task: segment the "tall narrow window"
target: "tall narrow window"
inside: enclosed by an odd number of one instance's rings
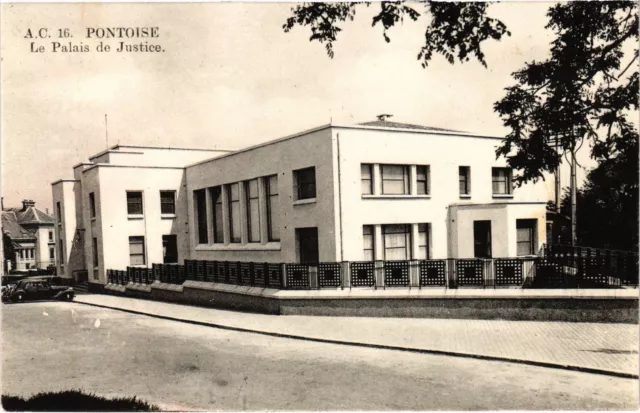
[[[145,260],[145,251],[144,244],[145,236],[130,236],[129,239],[130,261],[130,265],[144,265],[146,261]]]
[[[429,179],[430,167],[427,165],[416,165],[416,173],[417,195],[428,195],[430,190],[429,181],[431,180]]]
[[[409,167],[405,165],[381,165],[382,185],[382,194],[399,195],[406,195],[410,194],[409,175]]]
[[[470,166],[459,166],[459,195],[470,195],[471,191],[470,184]]]
[[[535,255],[535,236],[537,223],[537,219],[516,219],[517,235],[517,256],[530,255]]]
[[[426,223],[418,224],[418,238],[417,242],[418,250],[418,255],[415,259],[429,259],[430,257],[429,242],[430,224]]]
[[[95,196],[93,192],[89,194],[90,214],[90,218],[94,218],[96,217],[96,213]]]
[[[98,267],[98,241],[96,237],[93,237],[92,249],[93,261],[93,265],[94,267]]]
[[[280,241],[280,221],[278,211],[279,196],[277,175],[273,175],[266,178],[267,200],[267,211],[268,237],[269,241]]]
[[[230,242],[235,243],[241,242],[241,233],[240,210],[240,203],[239,184],[235,183],[228,186],[229,190],[229,210],[230,238],[231,236]]]
[[[198,240],[198,244],[208,244],[208,232],[206,198],[206,189],[201,189],[194,191],[194,199],[195,203]]]
[[[293,170],[296,189],[296,200],[299,200],[316,198],[316,184],[315,167],[312,167],[294,171]]]
[[[143,207],[142,192],[138,191],[128,191],[127,194],[127,209],[129,215],[139,215],[143,214]]]
[[[178,263],[177,239],[177,235],[162,235],[163,253],[163,263],[167,264],[172,263]]]
[[[246,192],[246,196],[248,232],[248,242],[260,242],[260,216],[259,205],[258,182],[256,178],[245,183]]]
[[[222,192],[222,187],[218,186],[211,189],[212,201],[214,212],[213,222],[214,228],[214,243],[224,243],[223,205]]]
[[[373,194],[373,187],[372,170],[373,165],[369,164],[361,164],[361,193],[364,195],[369,195]]]
[[[363,243],[364,261],[374,261],[374,229],[372,225],[364,225],[363,228]]]
[[[64,265],[65,263],[65,259],[63,242],[60,238],[58,242],[59,256],[59,260],[61,265]]]
[[[512,176],[510,168],[492,168],[492,184],[493,194],[498,195],[507,195],[512,193]]]
[[[55,249],[52,247],[50,247],[49,250],[49,256],[51,261],[53,261],[55,258]]]
[[[61,203],[59,202],[56,203],[56,208],[58,223],[60,223],[62,222],[62,218]]]
[[[48,232],[49,242],[53,242],[54,240],[53,236],[53,234],[54,236],[53,231],[50,231]]]
[[[172,215],[176,213],[175,204],[175,199],[176,191],[160,191],[161,210],[161,214]]]
[[[396,225],[384,225],[382,228],[383,232],[384,252],[384,260],[407,260],[410,256],[410,225],[402,224]]]

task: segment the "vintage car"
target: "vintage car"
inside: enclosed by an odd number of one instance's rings
[[[65,285],[64,280],[56,276],[39,276],[35,277],[30,277],[20,280],[15,284],[3,286],[2,297],[2,301],[23,302],[27,300],[35,300],[58,299],[69,301],[73,300],[75,293],[72,287]]]

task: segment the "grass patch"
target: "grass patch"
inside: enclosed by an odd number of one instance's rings
[[[54,392],[47,392],[39,393],[27,399],[18,396],[8,395],[2,395],[1,399],[3,407],[5,411],[68,411],[72,412],[85,411],[160,411],[158,407],[136,397],[125,397],[108,399],[91,393],[87,394],[77,390]]]

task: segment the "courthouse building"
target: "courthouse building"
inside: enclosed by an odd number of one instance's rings
[[[52,183],[58,245],[58,272],[70,276],[86,270],[91,282],[106,283],[106,269],[124,269],[128,266],[150,267],[155,263],[181,263],[186,259],[202,260],[301,263],[445,258],[510,257],[535,255],[546,238],[546,190],[543,182],[531,183],[515,188],[505,159],[496,159],[495,150],[502,138],[378,120],[356,125],[326,125],[237,151],[160,148],[117,145],[73,167],[73,178]]]

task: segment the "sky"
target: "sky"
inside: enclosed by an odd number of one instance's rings
[[[205,148],[238,149],[329,123],[356,123],[373,120],[381,112],[395,115],[391,120],[499,136],[507,133],[492,105],[504,96],[504,88],[514,83],[510,75],[527,62],[546,58],[553,35],[544,29],[549,3],[493,3],[488,14],[502,20],[513,34],[499,42],[491,41],[484,44],[488,69],[475,60],[451,65],[442,57],[436,56],[425,70],[417,59],[428,20],[408,21],[390,31],[391,43],[384,42],[381,27],[371,27],[371,17],[380,9],[378,4],[358,9],[355,21],[344,25],[334,49],[335,57],[330,60],[321,44],[309,41],[310,29],[297,27],[287,34],[282,29],[292,5],[284,3],[80,4],[1,4],[1,86],[2,190],[5,207],[18,206],[23,198],[33,199],[41,209],[51,208],[51,183],[62,178],[72,178],[72,166],[115,144]],[[95,53],[99,39],[85,39],[87,27],[159,27],[158,39],[144,39],[165,49],[160,53]],[[82,53],[51,53],[51,43],[61,28],[67,28],[74,38],[60,40],[61,44],[87,45],[92,51]],[[26,38],[29,28],[34,32],[45,27],[55,36],[51,39]],[[586,146],[578,156],[582,168],[594,167]],[[45,53],[31,52],[31,43],[45,46]],[[563,185],[568,185],[568,168],[562,171]],[[115,47],[117,39],[102,40]],[[578,178],[583,179],[585,170],[579,167]]]

